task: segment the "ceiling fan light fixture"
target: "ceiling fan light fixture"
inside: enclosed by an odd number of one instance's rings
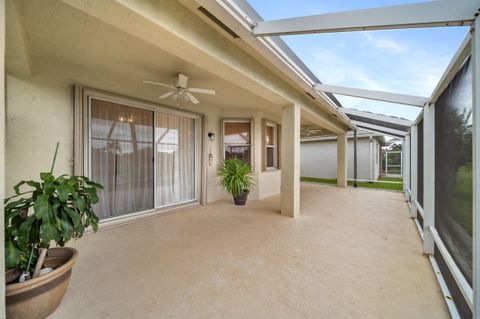
[[[157,82],[145,80],[142,81],[143,83],[172,88],[173,90],[165,93],[158,98],[163,99],[172,96],[178,107],[179,105],[179,100],[183,100],[185,102],[190,102],[194,104],[197,104],[201,102],[191,93],[207,94],[210,95],[214,95],[216,94],[215,90],[199,88],[188,88],[188,77],[182,73],[178,73],[178,79],[173,85]]]

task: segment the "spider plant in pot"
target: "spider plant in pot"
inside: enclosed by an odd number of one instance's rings
[[[217,168],[217,175],[220,179],[218,184],[230,194],[232,195],[236,205],[245,205],[249,193],[254,187],[254,182],[251,171],[251,166],[240,158],[235,157],[226,160]]]
[[[91,226],[93,231],[97,231],[99,219],[91,207],[98,202],[97,190],[103,187],[91,181],[87,177],[64,175],[56,177],[52,174],[58,149],[58,142],[50,172],[40,172],[40,180],[21,181],[14,188],[15,195],[5,200],[4,212],[5,218],[5,246],[6,284],[6,308],[7,318],[30,318],[35,319],[45,318],[55,310],[61,301],[67,289],[72,269],[78,255],[77,250],[63,246],[70,240],[82,237],[87,227]],[[56,248],[50,248],[52,243],[56,244]]]

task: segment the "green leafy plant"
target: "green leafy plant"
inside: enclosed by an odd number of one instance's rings
[[[97,232],[99,219],[91,207],[98,202],[97,190],[103,187],[99,184],[90,181],[87,177],[64,175],[55,177],[52,173],[58,148],[58,143],[51,171],[40,173],[40,181],[31,180],[19,182],[14,188],[15,195],[6,199],[4,208],[5,218],[5,263],[7,268],[20,268],[25,272],[29,272],[31,263],[40,255],[40,251],[48,249],[53,241],[62,248],[70,239],[82,237],[86,228],[90,226]],[[21,191],[21,187],[29,186],[29,190]],[[39,256],[37,263],[37,267],[39,262],[44,263]]]
[[[251,166],[239,158],[235,157],[230,159],[225,160],[222,165],[219,166],[217,170],[217,174],[220,178],[218,185],[225,189],[228,193],[235,197],[240,195],[244,192],[253,190],[254,186],[254,181],[252,177],[251,170]]]

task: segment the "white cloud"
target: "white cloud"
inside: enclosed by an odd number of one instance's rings
[[[382,51],[387,51],[396,54],[404,52],[405,48],[405,44],[395,41],[395,40],[383,37],[380,37],[368,32],[362,33],[365,39],[365,43],[374,47]]]
[[[383,85],[368,74],[368,71],[365,66],[359,65],[355,63],[339,54],[323,50],[315,54],[314,62],[311,64],[312,70],[325,84],[351,86],[365,89],[385,91],[386,89]]]

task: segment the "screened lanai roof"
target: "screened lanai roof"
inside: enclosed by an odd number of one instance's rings
[[[353,109],[343,108],[342,111],[344,113],[348,116],[357,127],[376,132],[397,137],[404,137],[409,131],[414,122],[406,119],[363,111]]]
[[[383,114],[399,117],[407,117],[411,120],[415,119],[430,96],[452,57],[468,31],[468,27],[456,29],[453,33],[448,29],[429,29],[419,31],[426,47],[432,49],[430,53],[441,52],[444,58],[440,59],[417,55],[412,58],[413,62],[418,62],[418,70],[409,75],[408,71],[415,71],[411,65],[407,67],[397,60],[391,59],[391,69],[407,69],[402,76],[407,80],[409,76],[413,79],[402,84],[386,85],[387,74],[381,74],[371,79],[364,76],[370,69],[357,69],[354,62],[358,62],[353,54],[352,62],[338,63],[335,59],[339,52],[329,52],[329,45],[320,46],[322,52],[326,52],[328,62],[319,65],[315,57],[326,53],[317,52],[321,42],[314,42],[327,37],[344,38],[345,32],[325,35],[296,35],[307,33],[323,33],[364,30],[360,28],[338,24],[338,29],[323,26],[322,30],[313,29],[322,25],[298,30],[294,27],[302,26],[304,17],[295,18],[294,17],[327,12],[333,8],[331,3],[305,0],[293,1],[277,1],[273,2],[256,0],[223,0],[217,2],[230,9],[230,13],[250,28],[253,36],[261,40],[285,57],[285,62],[293,65],[301,71],[307,82],[318,92],[325,94],[338,107],[366,110],[370,113]],[[341,10],[360,9],[375,5],[380,6],[412,3],[416,0],[387,0],[386,1],[352,2],[347,1],[336,4]],[[469,25],[473,16],[471,4],[461,5],[457,16],[442,25]],[[381,54],[388,60],[388,50],[394,51],[402,49],[382,38],[376,45],[386,50]],[[339,42],[338,46],[344,46],[346,51],[356,52],[361,49],[354,43],[349,47],[348,41],[352,38],[348,37]],[[355,115],[349,114],[344,112],[357,126],[360,122],[365,127],[374,128],[371,120],[364,122]],[[312,22],[319,19],[335,23],[335,12],[332,17],[328,14],[313,17]],[[397,136],[404,136],[403,132],[390,131],[394,127],[375,127],[380,132],[388,132]],[[438,35],[454,44],[448,50],[439,45]],[[369,65],[378,64],[380,57],[372,55]],[[383,94],[383,92],[371,92],[372,88],[382,91],[401,92],[401,94]],[[425,74],[425,64],[435,71],[434,75]],[[439,26],[427,21],[423,21],[422,27]],[[445,17],[427,16],[427,20],[443,19]],[[359,77],[366,77],[359,82],[348,81]],[[343,81],[336,79],[335,73],[342,74]],[[279,26],[284,28],[272,31],[267,28]],[[400,32],[418,32],[416,29],[395,31]],[[372,43],[376,40],[368,34],[367,41]],[[438,36],[432,40],[429,39],[432,32]],[[433,10],[428,6],[422,13]],[[372,31],[384,27],[371,27]],[[450,12],[440,12],[448,16]],[[354,26],[359,21],[351,21]],[[411,48],[409,54],[416,51]],[[287,28],[294,28],[291,33]],[[341,21],[349,21],[347,17]],[[399,30],[406,27],[400,25]],[[408,29],[414,25],[407,25]]]

